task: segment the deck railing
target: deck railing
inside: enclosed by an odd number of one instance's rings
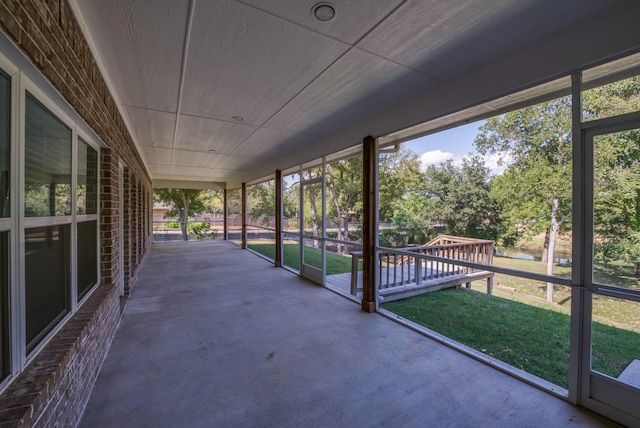
[[[438,242],[447,242],[442,244],[430,245],[393,249],[387,249],[379,252],[379,289],[385,289],[412,283],[419,285],[426,281],[458,275],[468,275],[480,271],[479,269],[465,267],[452,262],[457,260],[486,265],[492,265],[494,241],[463,238],[458,242],[453,241],[458,237],[444,236]],[[442,260],[442,258],[452,260],[451,263]],[[437,257],[441,260],[435,260],[430,257]]]
[[[379,261],[378,265],[379,289],[383,290],[410,284],[421,285],[429,281],[444,280],[448,278],[454,281],[459,279],[460,284],[470,281],[475,276],[483,270],[462,266],[454,261],[461,261],[484,265],[492,265],[494,249],[494,241],[446,235],[441,235],[424,245],[393,249],[385,247],[378,252]],[[352,277],[352,295],[356,292],[355,281],[357,273],[357,258],[361,257],[361,252],[352,253],[354,259]]]

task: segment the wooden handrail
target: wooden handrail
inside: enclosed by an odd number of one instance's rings
[[[381,289],[394,287],[414,282],[418,284],[426,280],[432,280],[453,275],[468,275],[479,271],[479,269],[457,266],[453,263],[427,261],[417,255],[419,254],[486,265],[492,265],[493,259],[494,241],[447,235],[440,235],[425,245],[395,249],[395,251],[416,254],[416,256],[386,252],[378,252],[379,263],[378,274],[380,281],[379,285]],[[357,273],[357,259],[361,257],[361,252],[352,252],[352,292],[355,292]]]

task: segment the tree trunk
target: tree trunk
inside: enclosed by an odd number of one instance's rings
[[[182,235],[184,241],[188,241],[187,227],[189,208],[189,201],[184,190],[182,190],[183,202],[183,207],[182,214],[180,219]]]
[[[545,263],[545,265],[548,261],[549,249],[550,232],[550,228],[547,228],[545,232],[545,237],[543,245],[543,249],[541,259],[541,263]]]
[[[332,181],[328,182],[332,195],[332,198],[336,209],[338,226],[338,233],[337,240],[345,240],[344,237],[342,220],[342,216],[334,186]],[[343,254],[343,245],[339,243],[337,245],[337,251],[339,254]]]
[[[640,277],[640,262],[637,262],[635,268],[635,275],[639,277]]]
[[[554,254],[556,241],[559,228],[558,218],[559,198],[558,196],[554,196],[552,203],[551,222],[549,230],[549,244],[547,262],[547,275],[553,275]],[[553,302],[553,284],[547,281],[547,299],[549,302]]]
[[[312,227],[313,236],[315,237],[319,236],[319,229],[318,225],[317,212],[315,200],[315,191],[312,183],[309,187],[309,192],[308,192],[310,200],[311,215]],[[314,239],[314,243],[313,246],[317,248],[319,243],[317,239]]]

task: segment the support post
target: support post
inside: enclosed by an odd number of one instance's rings
[[[282,170],[275,170],[275,202],[276,206],[275,213],[275,228],[276,232],[275,243],[275,259],[274,261],[275,267],[282,267],[283,249],[282,222],[283,201],[282,186]]]
[[[242,211],[241,215],[242,221],[242,238],[241,249],[247,249],[247,202],[246,187],[246,183],[242,183],[241,192],[241,199]]]
[[[362,309],[367,312],[376,312],[375,289],[376,267],[375,259],[376,255],[376,244],[375,240],[377,223],[376,218],[377,205],[376,202],[377,188],[376,165],[377,160],[376,153],[375,140],[372,136],[368,136],[363,139],[363,239],[363,288]]]
[[[223,189],[223,240],[228,240],[228,191],[225,187],[225,189]]]

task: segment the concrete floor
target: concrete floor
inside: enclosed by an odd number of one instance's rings
[[[578,408],[422,336],[382,316],[361,312],[356,304],[332,292],[312,284],[226,241],[154,244],[146,260],[88,404],[80,427],[341,427],[394,426],[411,427],[525,427],[612,426],[612,422],[583,409]]]

